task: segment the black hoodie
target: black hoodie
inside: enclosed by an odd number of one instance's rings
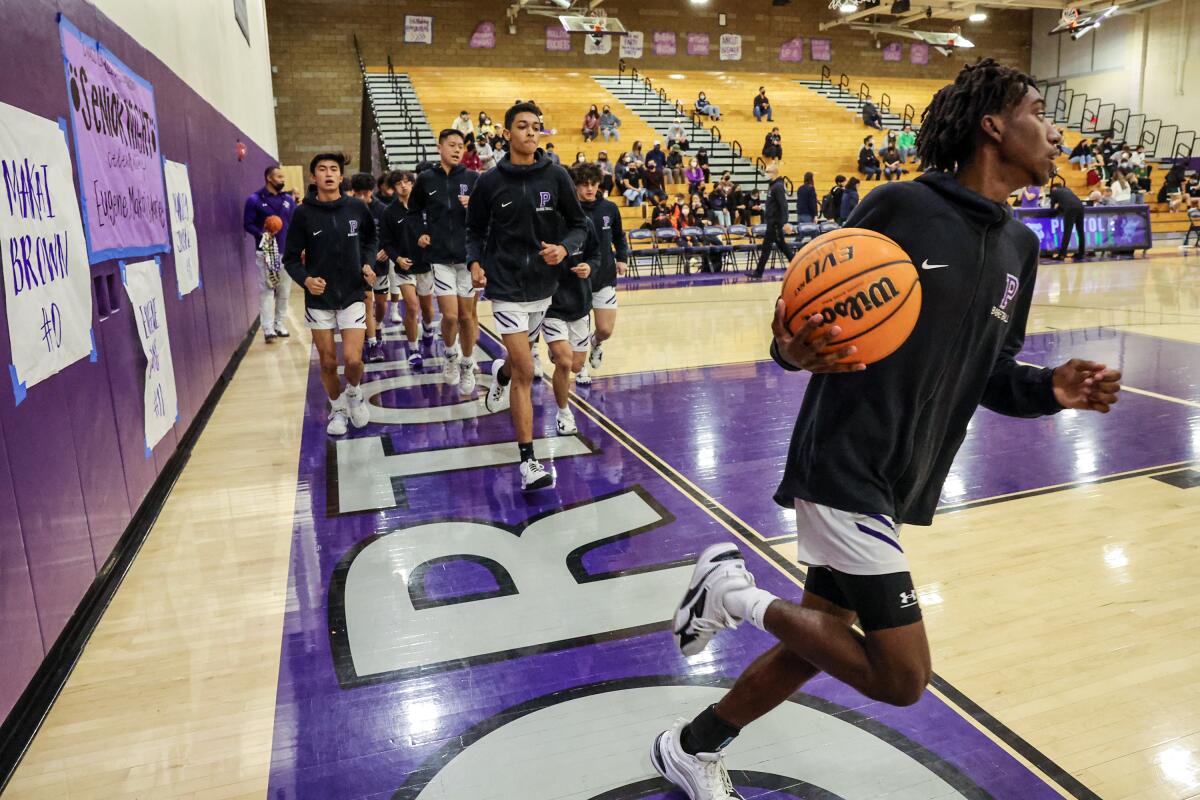
[[[900,522],[925,525],[931,522],[943,484],[978,405],[1009,416],[1036,417],[1062,410],[1054,397],[1051,369],[1017,365],[1015,358],[1021,350],[1036,276],[1039,245],[1036,235],[1012,217],[1009,209],[964,188],[948,173],[930,172],[913,181],[882,186],[867,196],[846,222],[846,226],[875,230],[894,239],[918,267],[922,293],[922,310],[912,334],[895,353],[859,372],[812,375],[792,436],[783,479],[774,499],[787,508],[798,498],[852,512],[886,514]],[[771,354],[784,369],[794,369],[781,362],[773,342]]]
[[[380,222],[379,239],[379,246],[386,252],[389,259],[394,260],[403,257],[412,260],[412,267],[406,271],[397,267],[398,272],[410,274],[421,274],[430,272],[432,268],[424,248],[420,248],[416,243],[424,224],[420,215],[411,213],[405,203],[396,198],[386,209]]]
[[[317,297],[309,294],[306,287],[305,308],[340,310],[364,299],[364,292],[370,288],[363,277],[362,268],[375,263],[377,237],[375,222],[367,206],[362,200],[344,195],[331,202],[320,201],[312,191],[296,209],[289,226],[283,256],[284,267],[293,280],[303,286],[307,277],[323,278],[326,282],[325,292]]]
[[[628,246],[622,227],[620,212],[617,206],[610,201],[598,195],[594,202],[581,202],[581,207],[590,220],[592,228],[598,240],[598,255],[588,262],[592,269],[590,281],[593,291],[609,286],[615,286],[617,282],[616,262],[628,262]]]
[[[589,278],[585,279],[578,276],[569,268],[587,262],[594,272],[595,265],[601,258],[600,239],[590,218],[585,218],[587,234],[582,252],[568,257],[559,273],[558,285],[546,314],[548,318],[560,319],[570,322],[586,317],[592,311],[592,285]]]
[[[465,262],[465,226],[467,211],[459,199],[460,195],[472,195],[480,174],[457,164],[447,173],[439,162],[434,168],[419,173],[411,192],[408,205],[410,213],[423,214],[423,225],[418,235],[429,234],[431,242],[426,249],[426,258],[430,263],[443,264],[461,264]]]
[[[542,243],[563,245],[569,255],[578,255],[582,250],[587,234],[586,219],[577,199],[573,182],[566,170],[540,153],[530,165],[514,165],[507,155],[477,181],[468,212],[466,242],[467,264],[480,263],[487,277],[486,293],[489,299],[512,302],[532,302],[552,297],[558,286],[559,271],[566,268],[566,260],[556,266],[548,265],[540,256]]]
[[[783,178],[777,177],[771,181],[768,190],[768,194],[764,210],[764,223],[768,225],[784,225],[788,220],[788,200]]]

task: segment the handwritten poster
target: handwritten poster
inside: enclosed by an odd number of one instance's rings
[[[171,229],[178,295],[182,297],[200,286],[198,251],[198,242],[194,225],[194,210],[187,165],[167,160],[164,167],[171,224]]]
[[[144,397],[145,407],[144,418],[146,456],[150,455],[153,448],[172,427],[178,417],[177,397],[159,265],[154,259],[122,266],[122,276],[147,363],[145,374]]]
[[[560,25],[551,25],[546,27],[546,43],[545,47],[547,51],[565,52],[571,50],[570,34]]]
[[[927,65],[929,61],[929,45],[925,43],[915,43],[910,45],[910,63],[917,65]]]
[[[804,59],[804,41],[802,37],[799,37],[783,42],[780,47],[779,60],[783,62],[802,62]]]
[[[169,251],[170,241],[153,86],[133,72],[102,45],[79,30],[64,17],[60,17],[60,36],[68,92],[69,110],[80,177],[84,226],[89,259],[92,263],[119,257],[154,254]]]
[[[404,43],[432,44],[432,36],[433,16],[405,15],[405,22]]]
[[[621,37],[620,52],[620,58],[640,58],[643,56],[644,36],[642,31],[629,31]]]
[[[676,54],[676,33],[673,31],[655,31],[653,38],[653,51],[655,55],[662,56],[672,56]]]
[[[831,40],[827,39],[810,39],[811,60],[816,61],[823,61],[827,62],[831,60]]]
[[[901,61],[902,57],[903,47],[901,43],[891,43],[882,48],[882,54],[884,62],[896,62]]]
[[[740,61],[742,57],[742,37],[737,34],[726,33],[721,35],[719,40],[720,58],[721,61]]]
[[[477,24],[469,43],[469,47],[473,49],[494,49],[496,45],[496,33],[494,23],[489,21],[482,21]]]
[[[9,370],[16,402],[21,403],[27,389],[93,352],[91,278],[65,131],[56,122],[29,113],[17,107],[0,103],[0,180],[3,186],[0,198],[0,263],[2,267],[12,361]]]
[[[709,35],[706,33],[689,33],[687,36],[687,54],[690,56],[707,56],[709,53]]]

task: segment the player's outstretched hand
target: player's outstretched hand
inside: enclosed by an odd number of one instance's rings
[[[841,333],[840,327],[833,325],[825,333],[810,341],[822,321],[821,315],[814,315],[793,335],[788,332],[785,322],[785,303],[780,298],[776,305],[772,328],[779,355],[790,365],[815,373],[849,372],[865,370],[866,365],[859,362],[840,362],[858,351],[853,345],[832,351],[826,351],[831,341]]]
[[[377,279],[376,274],[369,265],[364,265],[362,269],[362,273],[364,280],[368,285],[373,286]]]
[[[480,263],[475,261],[470,267],[472,279],[472,286],[477,289],[485,288],[487,283],[486,275]]]
[[[567,250],[561,245],[542,242],[542,248],[540,254],[545,263],[552,266],[556,266],[567,258]]]
[[[570,268],[572,272],[582,279],[585,279],[589,277],[591,272],[591,268],[589,264],[585,263],[581,263]]]
[[[1066,409],[1091,410],[1106,414],[1117,401],[1122,374],[1119,370],[1109,369],[1104,364],[1080,359],[1072,359],[1053,370],[1053,388],[1055,399]]]

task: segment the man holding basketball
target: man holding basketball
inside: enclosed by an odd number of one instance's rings
[[[285,176],[278,164],[266,168],[264,175],[265,186],[248,196],[244,205],[244,230],[254,239],[256,265],[259,274],[260,304],[260,326],[268,343],[278,337],[285,338],[289,336],[286,324],[289,284],[280,278],[280,260],[290,220],[295,209],[295,203],[290,193],[284,192]],[[273,215],[283,224],[277,231],[267,231],[266,220]]]
[[[1101,364],[1074,359],[1052,370],[1017,364],[1036,277],[1039,240],[1007,212],[1006,198],[1020,186],[1044,183],[1052,172],[1060,136],[1044,115],[1044,102],[1030,77],[985,58],[936,94],[923,117],[916,149],[933,171],[913,181],[880,187],[863,201],[845,224],[878,232],[895,241],[920,268],[923,305],[911,335],[890,356],[869,366],[853,362],[854,345],[824,352],[841,332],[835,324],[821,334],[823,318],[815,315],[793,336],[785,328],[782,298],[776,306],[771,355],[784,370],[813,372],[796,424],[776,502],[797,511],[799,560],[809,566],[802,603],[795,605],[758,588],[733,543],[710,546],[701,555],[675,619],[676,640],[685,656],[701,652],[716,634],[748,621],[780,641],[752,663],[722,700],[655,738],[650,755],[655,769],[695,800],[738,798],[723,764],[722,751],[746,726],[780,704],[820,671],[827,672],[873,700],[907,706],[919,700],[932,673],[929,646],[900,534],[903,524],[930,525],[943,483],[978,405],[1009,416],[1036,417],[1068,408],[1108,412],[1120,389],[1120,373]]]

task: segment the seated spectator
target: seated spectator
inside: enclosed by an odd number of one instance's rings
[[[670,177],[673,184],[681,184],[686,181],[683,160],[682,151],[679,145],[675,145],[671,147],[666,160],[666,172]]]
[[[552,142],[546,144],[544,149],[545,155],[549,158],[552,163],[561,165],[561,160],[555,151],[555,146]]]
[[[600,116],[596,105],[592,104],[585,116],[582,126],[582,133],[584,142],[592,141],[596,139],[599,132],[600,124]]]
[[[588,162],[586,154],[582,151],[578,151],[574,163],[577,164],[583,164]]]
[[[608,105],[605,105],[600,116],[600,132],[605,141],[614,140],[619,141],[619,127],[622,125],[620,119],[613,113]]]
[[[690,203],[678,203],[673,207],[672,218],[672,224],[677,230],[699,224],[692,214],[693,208]]]
[[[818,214],[818,204],[814,181],[813,172],[805,172],[802,184],[796,189],[796,212],[798,223],[809,223],[814,222]]]
[[[1121,149],[1116,155],[1116,161],[1115,168],[1119,170],[1125,168],[1129,167],[1133,154],[1132,150],[1128,144],[1124,144]]]
[[[700,147],[697,152],[696,157],[697,164],[699,165],[704,174],[704,180],[707,184],[711,179],[711,174],[709,164],[709,160],[706,148]]]
[[[1200,173],[1193,173],[1187,184],[1185,193],[1189,208],[1200,206]]]
[[[761,221],[764,211],[764,205],[758,189],[752,189],[746,201],[747,214],[745,224],[749,225],[753,224],[756,218]]]
[[[762,122],[763,115],[766,116],[769,122],[773,122],[773,111],[769,100],[766,95],[765,87],[760,86],[758,93],[755,97],[753,103],[753,111],[756,121]]]
[[[667,196],[665,189],[664,173],[658,167],[658,161],[648,159],[645,164],[641,172],[642,184],[648,196],[665,199]]]
[[[886,180],[890,182],[893,178],[898,179],[908,171],[903,167],[903,163],[898,148],[893,145],[887,148],[883,151],[881,159],[883,164],[883,169]]]
[[[905,123],[897,139],[897,146],[901,159],[902,163],[907,163],[909,156],[915,155],[916,151],[915,141],[917,137],[913,131],[910,123]]]
[[[1105,206],[1114,204],[1111,188],[1106,187],[1094,189],[1088,196],[1087,201],[1091,206]]]
[[[821,209],[821,216],[828,220],[836,221],[840,223],[842,219],[841,215],[841,200],[845,190],[846,177],[842,175],[837,175],[835,179],[835,184],[831,189],[829,193],[822,198]]]
[[[656,140],[653,145],[652,149],[642,160],[648,164],[654,162],[660,171],[661,174],[666,165],[666,154],[662,149],[661,142]]]
[[[674,196],[672,206],[672,214],[676,213],[678,209],[685,205],[690,205],[690,203],[686,197],[681,193],[676,193]]]
[[[601,168],[601,190],[604,196],[612,194],[615,185],[614,178],[614,165],[610,160],[606,151],[601,150],[598,155],[596,164]]]
[[[1104,158],[1106,164],[1113,164],[1113,157],[1119,148],[1113,141],[1111,135],[1105,135],[1102,140],[1099,146],[1100,153]]]
[[[1145,167],[1145,155],[1144,146],[1138,145],[1134,150],[1129,160],[1130,165],[1136,170]]]
[[[781,160],[782,156],[781,135],[778,127],[774,127],[765,137],[762,154],[765,159],[776,160]]]
[[[1123,169],[1118,169],[1118,173],[1124,176],[1125,180],[1129,183],[1131,191],[1131,196],[1130,203],[1135,205],[1143,203],[1146,189],[1143,188],[1135,171],[1128,167]]]
[[[701,91],[698,95],[695,105],[695,110],[699,113],[708,116],[710,119],[719,121],[721,116],[719,107],[710,103],[707,98],[705,92]]]
[[[622,154],[614,170],[614,179],[617,191],[623,195],[630,206],[640,206],[645,198],[645,191],[641,187],[641,181],[637,170],[634,166],[634,159],[628,154]]]
[[[1022,208],[1036,208],[1040,206],[1042,195],[1042,187],[1039,185],[1028,185],[1020,192],[1017,205]]]
[[[635,140],[629,152],[634,161],[644,161],[642,142]]]
[[[858,177],[851,177],[847,183],[841,198],[841,205],[839,215],[839,220],[843,220],[847,219],[857,206],[859,201],[858,189],[859,181]]]
[[[489,116],[484,111],[480,111],[478,117],[478,135],[483,136],[488,129],[492,127],[493,123]]]
[[[475,143],[473,142],[467,144],[464,152],[461,158],[461,164],[467,169],[478,171],[482,171],[482,161],[478,153]]]
[[[495,150],[491,146],[489,136],[482,135],[477,139],[476,148],[481,164],[481,170],[485,171],[495,166],[497,159]]]
[[[1095,161],[1089,141],[1085,137],[1072,149],[1068,158],[1070,162],[1076,164],[1082,170],[1086,169]]]
[[[656,198],[651,201],[650,216],[649,222],[644,227],[656,230],[662,228],[669,228],[673,227],[673,222],[671,209],[666,203],[664,198]]]
[[[1157,203],[1167,203],[1170,211],[1174,212],[1178,211],[1182,203],[1183,192],[1182,188],[1185,175],[1185,165],[1181,161],[1170,168],[1157,195]]]
[[[507,150],[507,143],[502,133],[501,125],[494,125],[492,133],[489,142],[493,150],[498,154]]]
[[[732,193],[732,183],[715,187],[708,197],[708,206],[711,210],[716,224],[727,226],[732,223],[729,207]]]
[[[667,147],[670,148],[677,145],[686,150],[688,147],[688,137],[685,125],[686,120],[681,117],[677,117],[668,128],[667,137]]]
[[[475,137],[475,130],[474,125],[467,110],[462,110],[457,118],[452,122],[450,127],[460,133],[463,137],[465,145],[473,142]]]
[[[871,101],[871,97],[868,93],[864,98],[862,110],[862,116],[864,125],[875,128],[879,130],[883,130],[882,117],[876,106]]]
[[[693,194],[702,188],[706,180],[704,172],[700,167],[696,159],[692,158],[689,162],[687,169],[685,171],[685,180],[687,181],[689,194]]]
[[[858,156],[858,168],[868,181],[873,179],[878,180],[880,176],[881,172],[880,164],[873,147],[873,136],[868,136],[863,139],[863,144]]]
[[[1131,203],[1132,193],[1132,188],[1127,179],[1125,172],[1118,170],[1109,187],[1111,194],[1112,205],[1127,205]]]

